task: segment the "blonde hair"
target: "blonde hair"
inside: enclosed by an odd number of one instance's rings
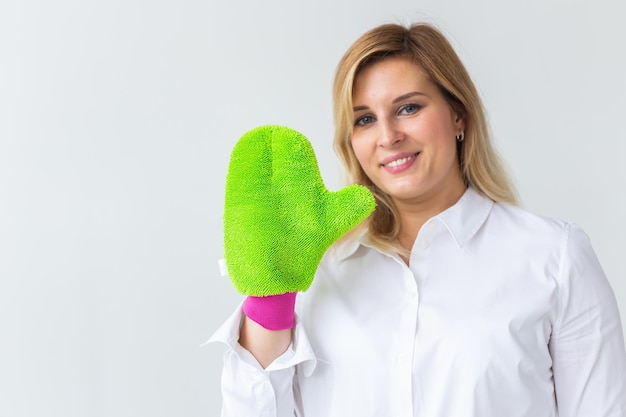
[[[367,66],[390,57],[408,57],[420,66],[433,83],[437,85],[452,109],[465,120],[465,140],[458,144],[459,163],[464,182],[483,195],[497,202],[517,204],[516,192],[491,142],[489,130],[481,99],[467,71],[451,45],[442,33],[430,24],[417,23],[407,27],[395,24],[385,24],[368,31],[355,41],[340,60],[336,71],[333,90],[335,129],[334,146],[346,169],[349,183],[357,183],[368,187],[376,197],[377,207],[374,213],[349,235],[358,234],[364,227],[368,229],[368,241],[383,250],[398,253],[406,252],[397,241],[400,227],[396,210],[389,196],[376,187],[361,168],[351,146],[351,137],[353,129],[353,109],[352,98],[355,79],[361,70]]]

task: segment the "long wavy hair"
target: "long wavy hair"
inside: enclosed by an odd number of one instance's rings
[[[458,143],[458,159],[465,184],[472,187],[483,195],[497,202],[517,204],[517,193],[492,143],[483,105],[477,90],[464,66],[446,37],[431,24],[417,23],[407,27],[396,24],[385,24],[368,31],[355,41],[339,62],[334,79],[333,98],[335,127],[334,146],[346,170],[348,183],[357,183],[368,187],[376,197],[377,207],[372,215],[348,236],[354,236],[366,228],[368,241],[383,250],[398,253],[406,253],[397,240],[400,230],[397,211],[390,197],[375,186],[362,169],[351,146],[351,138],[353,130],[353,106],[352,99],[355,80],[361,70],[367,66],[390,57],[408,57],[421,67],[430,80],[438,87],[451,108],[465,119],[465,140]]]

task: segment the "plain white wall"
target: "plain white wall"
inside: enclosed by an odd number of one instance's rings
[[[0,10],[0,416],[217,416],[220,406],[221,346],[199,347],[241,301],[228,280],[219,276],[216,260],[222,256],[221,229],[223,186],[230,150],[242,133],[260,124],[281,123],[302,131],[313,142],[327,186],[335,190],[341,185],[338,164],[332,149],[331,84],[334,68],[343,51],[362,32],[380,23],[425,20],[436,23],[449,35],[484,97],[497,144],[515,177],[526,207],[539,213],[567,218],[585,227],[612,283],[624,318],[626,291],[623,237],[626,233],[625,129],[626,65],[622,43],[626,36],[617,0],[445,1],[289,1],[107,0],[2,0]]]

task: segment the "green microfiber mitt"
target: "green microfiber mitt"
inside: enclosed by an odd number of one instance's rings
[[[269,125],[256,128],[243,135],[232,151],[226,182],[224,214],[224,242],[225,258],[229,276],[237,290],[243,294],[255,296],[266,296],[307,290],[310,285],[323,254],[336,240],[367,217],[375,209],[375,199],[368,189],[359,185],[352,185],[336,192],[329,192],[324,186],[312,147],[307,138],[297,131],[281,126]]]

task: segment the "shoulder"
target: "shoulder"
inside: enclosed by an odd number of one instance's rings
[[[565,270],[583,266],[575,264],[581,262],[588,265],[595,258],[588,235],[580,226],[563,218],[541,215],[517,206],[500,203],[495,203],[484,223],[470,242],[466,250],[471,253],[490,253],[494,257],[522,262],[527,266],[531,266],[535,270],[542,270],[558,282],[562,279]]]
[[[557,217],[547,216],[535,213],[520,207],[504,203],[495,203],[486,224],[492,227],[496,227],[504,233],[511,233],[511,237],[518,236],[539,239],[545,241],[552,241],[564,244],[571,234],[574,233],[579,237],[586,236],[580,227],[570,221]]]
[[[506,204],[496,203],[491,214],[489,227],[493,230],[497,228],[500,234],[509,239],[521,242],[526,246],[535,248],[531,253],[537,253],[541,248],[550,251],[557,257],[559,264],[559,276],[578,270],[601,269],[591,244],[589,236],[579,225],[561,218],[540,215],[518,207]]]

